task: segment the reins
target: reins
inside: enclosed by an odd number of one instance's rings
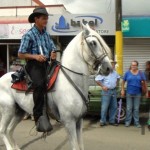
[[[76,90],[79,94],[84,102],[86,106],[87,107],[88,107],[89,101],[88,99],[87,101],[87,99],[80,89],[78,87],[73,81],[63,68],[61,65],[61,69],[63,73],[68,80]],[[67,70],[68,70],[68,69],[67,68]],[[70,69],[69,70],[70,72]],[[80,75],[81,75],[81,74],[80,73]]]
[[[57,63],[63,68],[64,68],[69,71],[75,74],[83,76],[89,76],[83,73],[80,73],[72,70],[62,65],[61,62],[60,62],[56,60]]]
[[[84,39],[88,47],[95,58],[95,60],[96,58],[95,63],[101,63],[103,60],[107,55],[107,53],[100,41],[97,37],[93,35],[90,35],[84,38]],[[82,76],[89,76],[84,74],[85,73],[80,73],[72,70],[64,66],[58,61],[56,61],[60,66],[60,68],[62,72],[64,75],[76,90],[79,94],[87,107],[88,107],[89,101],[83,93],[74,82],[66,72],[64,69],[65,69],[75,74]],[[89,37],[96,37],[100,44],[102,48],[103,52],[103,54],[99,57],[96,56],[92,50],[92,49],[88,43],[86,39],[87,38]],[[82,49],[82,55],[85,62],[90,66],[91,66],[85,59],[83,55],[83,48]],[[81,44],[83,46],[83,40]]]
[[[75,74],[82,76],[89,76],[82,73],[76,72],[64,66],[58,61],[57,60],[55,61],[59,64],[57,65],[60,65],[60,68],[62,72],[65,76],[67,79],[79,94],[84,102],[86,106],[87,107],[88,107],[89,101],[86,97],[74,82],[66,72],[64,69],[65,69]]]

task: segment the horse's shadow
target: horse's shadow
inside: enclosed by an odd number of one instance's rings
[[[37,141],[43,139],[41,138],[45,139],[41,136],[36,138],[35,138],[30,141],[27,143],[21,146],[21,149],[24,150],[31,144],[35,143]],[[62,125],[59,123],[55,123],[53,126],[53,130],[48,136],[52,135],[53,134],[61,129],[62,129]]]
[[[96,124],[98,119],[97,116],[92,117],[94,116],[87,116],[83,119],[88,120],[88,122],[83,128],[83,132],[86,132],[95,128],[92,126]],[[24,150],[30,145],[38,141],[39,139],[40,141],[42,137],[41,136],[36,138],[35,138],[27,143],[21,146],[21,149]],[[50,135],[54,134],[55,133],[64,127],[59,123],[55,123],[53,126],[54,129],[53,130]],[[61,150],[64,145],[68,142],[68,138],[67,137],[53,150]]]

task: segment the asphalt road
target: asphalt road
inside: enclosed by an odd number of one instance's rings
[[[149,132],[147,128],[145,128],[145,133],[146,134],[142,135],[141,129],[134,127],[135,126],[126,127],[122,124],[117,127],[112,126],[108,125],[105,127],[100,127],[98,122],[98,118],[94,117],[86,117],[84,121],[84,130],[83,134],[84,140],[85,150],[150,150],[150,130]],[[14,136],[18,144],[21,148],[21,150],[71,150],[67,135],[62,125],[53,120],[52,123],[54,127],[54,129],[51,134],[52,135],[48,136],[46,140],[42,139],[41,138],[41,133],[36,134],[35,129],[31,129],[34,127],[34,122],[30,120],[27,120],[23,121],[18,125],[14,134]],[[1,139],[0,141],[0,150],[6,150],[6,149]]]

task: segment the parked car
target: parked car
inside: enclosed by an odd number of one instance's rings
[[[94,79],[94,76],[91,76],[89,80],[90,80],[89,83],[90,84],[89,89],[89,97],[90,101],[88,109],[88,114],[99,115],[100,115],[101,103],[101,87],[97,85]],[[117,96],[118,108],[118,112],[116,116],[116,120],[118,120],[118,115],[120,112],[120,121],[122,124],[125,120],[126,114],[126,98],[122,98],[120,94],[121,88],[121,80],[120,83],[118,87],[117,88]],[[140,108],[140,112],[149,112],[150,106],[150,98],[148,98],[142,97],[141,102]],[[121,103],[121,108],[119,113],[119,111],[120,101]],[[150,90],[150,85],[149,88]]]

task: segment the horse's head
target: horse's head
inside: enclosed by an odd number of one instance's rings
[[[103,75],[107,75],[112,71],[112,67],[110,62],[111,54],[110,48],[107,45],[100,35],[96,32],[90,28],[88,24],[87,25],[83,25],[82,23],[83,28],[82,37],[83,37],[82,42],[82,55],[84,59],[90,68],[92,68],[92,73],[96,73],[94,72],[97,71],[97,73]]]

